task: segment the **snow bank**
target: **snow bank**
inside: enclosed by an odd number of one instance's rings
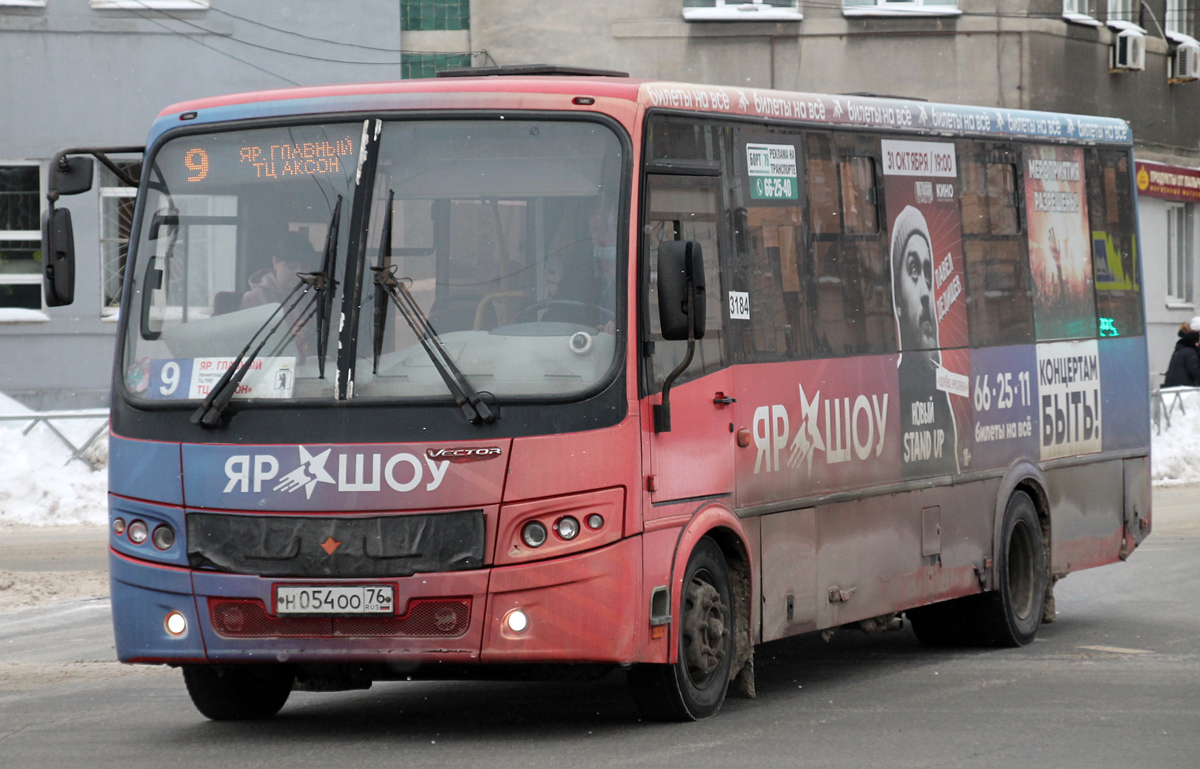
[[[1170,428],[1165,419],[1160,419],[1161,433],[1152,436],[1152,480],[1157,485],[1200,483],[1200,393],[1190,392],[1180,395],[1182,410],[1176,404],[1170,415]],[[1173,405],[1173,395],[1167,395],[1165,405]]]
[[[54,525],[77,524],[105,525],[107,521],[107,435],[102,435],[87,453],[87,458],[100,469],[94,470],[78,460],[69,461],[72,451],[43,425],[38,425],[27,435],[21,435],[28,422],[0,421],[0,524]],[[103,420],[59,420],[54,426],[79,446]],[[34,412],[0,393],[0,415],[30,414]]]

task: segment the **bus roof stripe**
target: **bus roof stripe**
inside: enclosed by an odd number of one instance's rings
[[[199,112],[198,123],[265,117],[342,112],[432,108],[449,109],[520,108],[521,95],[581,94],[634,101],[646,108],[662,108],[739,117],[888,130],[927,135],[1039,139],[1069,143],[1132,145],[1130,126],[1122,119],[1048,112],[924,102],[898,98],[816,94],[764,89],[599,77],[484,77],[474,78],[436,79],[282,89],[199,99],[170,106],[161,112],[149,136],[150,142],[177,123],[180,113]]]

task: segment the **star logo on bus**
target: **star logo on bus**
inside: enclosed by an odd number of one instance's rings
[[[310,499],[317,483],[335,483],[334,479],[325,468],[325,464],[331,453],[331,449],[327,449],[319,454],[313,456],[304,446],[298,446],[301,465],[284,476],[274,488],[275,491],[291,492],[302,487],[306,490],[306,497]]]
[[[789,468],[798,469],[802,463],[806,465],[807,472],[810,477],[813,457],[816,450],[826,451],[826,446],[818,424],[819,416],[820,391],[818,389],[810,402],[806,397],[803,385],[799,384],[801,408],[801,421],[796,435],[790,447],[791,451],[788,461]]]

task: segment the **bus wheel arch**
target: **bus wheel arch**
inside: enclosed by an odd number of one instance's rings
[[[671,578],[672,624],[672,648],[668,664],[637,664],[627,673],[631,691],[644,719],[667,721],[698,720],[716,714],[727,695],[750,697],[754,695],[751,623],[753,584],[748,539],[738,519],[727,508],[713,506],[696,511],[678,539]],[[700,635],[704,645],[722,635],[717,669],[710,670],[699,664],[694,645]],[[705,628],[705,622],[719,624],[725,629],[715,634]]]
[[[1028,459],[1022,459],[1013,464],[998,490],[995,509],[992,554],[993,568],[998,569],[1001,562],[1001,549],[1003,545],[1003,528],[1006,509],[1013,495],[1018,492],[1023,492],[1032,500],[1040,524],[1046,572],[1042,623],[1049,624],[1055,620],[1055,603],[1053,589],[1056,582],[1064,574],[1055,574],[1052,568],[1051,550],[1052,518],[1046,480],[1040,468]],[[998,587],[998,573],[993,570],[990,576],[988,586],[993,590]]]

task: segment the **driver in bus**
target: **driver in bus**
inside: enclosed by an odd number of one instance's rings
[[[277,242],[272,254],[272,266],[254,273],[248,280],[250,288],[241,298],[241,310],[270,303],[282,303],[299,282],[298,273],[306,273],[318,269],[319,254],[313,247],[308,237],[300,233],[289,231]]]
[[[615,211],[603,201],[598,201],[590,213],[588,219],[590,239],[580,242],[573,255],[564,265],[564,273],[555,291],[553,299],[562,305],[549,308],[543,316],[543,320],[567,320],[579,322],[586,318],[588,324],[608,333],[613,333],[614,323],[616,276],[616,251],[617,227]]]
[[[904,476],[919,476],[957,472],[956,429],[948,393],[937,388],[937,375],[941,365],[938,322],[934,307],[932,243],[928,225],[920,210],[910,205],[901,212],[894,223],[891,249],[893,281],[893,299],[898,329],[901,355],[898,366]]]

